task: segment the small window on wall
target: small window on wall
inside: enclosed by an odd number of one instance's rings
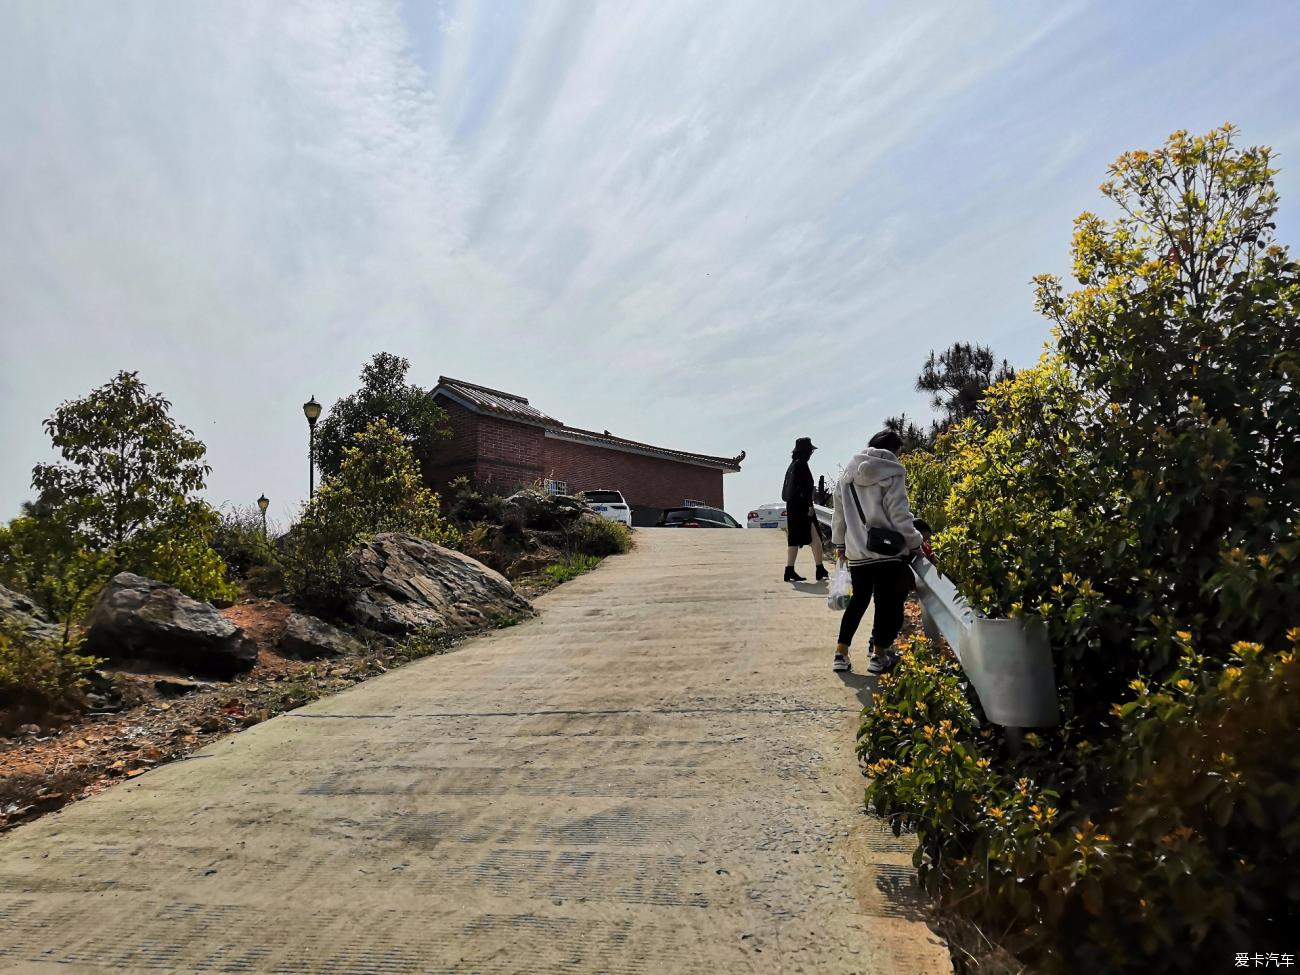
[[[567,482],[557,480],[547,479],[544,483],[544,487],[547,494],[553,496],[564,495],[568,494]]]
[[[701,501],[690,499],[684,499],[684,506],[689,507],[711,507],[706,503]]]

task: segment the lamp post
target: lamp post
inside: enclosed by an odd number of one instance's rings
[[[269,500],[263,493],[257,500],[257,504],[261,512],[262,523],[264,539],[267,539],[267,512],[269,505]]]
[[[321,413],[322,407],[315,399],[314,394],[309,401],[303,404],[303,411],[309,425],[309,499],[314,496],[314,431],[316,423]]]

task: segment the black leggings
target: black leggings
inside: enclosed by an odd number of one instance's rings
[[[873,645],[879,649],[890,648],[902,628],[904,602],[913,585],[913,579],[910,568],[902,561],[891,559],[851,567],[852,597],[843,614],[838,642],[849,646],[874,595],[876,605],[872,634]]]

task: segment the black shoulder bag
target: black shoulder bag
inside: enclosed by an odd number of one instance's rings
[[[850,479],[849,486],[861,522],[867,530],[867,547],[870,552],[887,557],[895,557],[905,554],[906,540],[902,533],[891,528],[869,526],[855,488]]]

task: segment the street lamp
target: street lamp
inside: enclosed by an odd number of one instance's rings
[[[321,404],[316,401],[313,395],[309,401],[303,404],[303,411],[309,425],[309,499],[314,496],[314,429],[322,409]]]
[[[269,500],[263,493],[257,500],[257,504],[261,512],[264,539],[267,539],[267,512],[269,505]]]

